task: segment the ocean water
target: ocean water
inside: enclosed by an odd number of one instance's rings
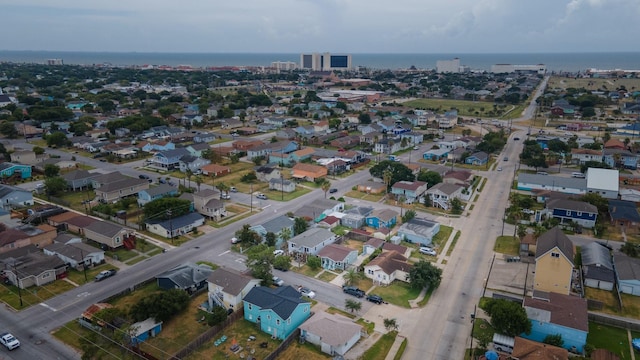
[[[577,72],[592,68],[603,69],[640,69],[640,52],[616,52],[612,53],[531,53],[461,54],[366,54],[352,53],[352,65],[376,69],[400,69],[414,66],[420,69],[434,69],[437,60],[446,60],[458,57],[462,64],[476,70],[489,70],[492,64],[546,64],[548,71],[563,72]],[[0,62],[33,63],[45,64],[47,59],[63,59],[65,64],[89,65],[98,64],[108,64],[116,66],[141,65],[190,65],[194,67],[225,66],[268,66],[275,61],[290,61],[299,63],[301,54],[295,53],[145,53],[129,52],[125,53],[111,52],[67,52],[45,51],[12,51],[0,50]]]

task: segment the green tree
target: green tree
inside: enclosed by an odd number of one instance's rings
[[[196,182],[198,191],[199,193],[201,185],[203,181],[203,179],[200,175],[196,175],[198,176],[195,176],[194,181]]]
[[[324,193],[324,196],[326,200],[326,195],[329,190],[331,186],[330,180],[324,179],[321,183],[321,188]]]
[[[280,255],[282,256],[279,256],[275,257],[273,264],[274,268],[284,270],[289,270],[291,267],[291,260],[292,260],[290,256]]]
[[[275,233],[271,232],[267,232],[265,236],[265,241],[268,247],[274,247],[276,243],[277,238]]]
[[[529,334],[531,330],[531,323],[527,316],[525,309],[518,303],[512,301],[501,299],[490,299],[486,304],[485,309],[484,309],[491,318],[491,324],[497,332],[509,336],[516,336],[522,333],[526,333]]]
[[[370,174],[374,177],[382,179],[386,178],[385,177],[385,171],[391,174],[390,181],[391,182],[387,183],[388,189],[394,184],[399,181],[414,181],[415,177],[411,170],[405,165],[401,163],[389,160],[384,160],[370,168]]]
[[[307,262],[306,264],[313,270],[317,270],[321,268],[321,259],[317,256],[312,256],[314,255],[307,257]]]
[[[371,124],[371,118],[369,114],[367,113],[360,113],[358,117],[360,124]]]
[[[442,177],[438,172],[432,171],[426,170],[428,171],[422,170],[418,173],[417,177],[417,181],[427,182],[427,187],[429,188],[433,186],[442,182]]]
[[[35,155],[41,155],[45,153],[45,149],[39,146],[35,146],[31,149],[34,151]]]
[[[408,210],[407,210],[402,217],[402,222],[405,223],[409,222],[412,219],[416,217],[416,211],[412,209]]]
[[[260,279],[263,286],[270,286],[272,283],[272,268],[275,258],[272,249],[265,244],[260,244],[250,248],[247,252],[247,266],[251,271],[253,277]]]
[[[60,172],[60,168],[57,165],[53,164],[45,164],[44,171],[44,173],[45,177],[49,178],[50,177],[54,177],[58,176]]]
[[[215,306],[211,311],[210,313],[205,313],[206,321],[207,321],[207,325],[212,326],[218,325],[219,324],[223,322],[227,319],[228,314],[226,309],[220,306]]]
[[[360,272],[356,271],[358,270],[354,268],[349,268],[345,274],[343,276],[344,284],[348,286],[357,283],[360,279],[364,278],[364,274]]]
[[[409,280],[412,287],[419,289],[427,288],[434,289],[438,287],[441,281],[442,275],[442,270],[436,267],[430,262],[423,260],[418,261],[410,270],[409,275]]]
[[[353,313],[353,312],[357,312],[361,310],[362,307],[362,303],[358,301],[351,299],[346,299],[345,302],[345,308]]]
[[[186,309],[190,301],[188,293],[180,289],[173,289],[155,293],[146,296],[141,299],[131,307],[129,314],[135,321],[142,321],[150,317],[154,318],[158,321],[166,321],[170,319],[175,315]]]
[[[462,201],[459,198],[455,197],[451,200],[450,201],[451,209],[451,213],[457,215],[462,214],[462,213],[464,209]]]
[[[74,133],[75,136],[80,136],[84,135],[86,131],[93,129],[86,123],[82,121],[78,121],[73,123],[70,126],[70,131]]]
[[[548,335],[543,339],[543,343],[558,347],[562,347],[564,343],[564,341],[561,334],[556,334],[554,335]]]
[[[280,238],[282,239],[285,250],[289,248],[288,240],[291,239],[292,235],[291,229],[287,227],[288,228],[283,228],[280,233]]]
[[[46,137],[46,142],[48,147],[62,147],[67,145],[69,141],[64,133],[57,131],[56,131]]]
[[[382,321],[384,322],[384,326],[387,331],[396,330],[398,329],[398,325],[397,322],[395,318],[389,319],[390,318],[386,318]]]
[[[0,125],[0,133],[4,135],[8,138],[13,139],[17,137],[18,136],[18,132],[14,124],[14,123],[7,121],[3,121]]]
[[[108,308],[105,308],[97,312],[93,316],[93,320],[104,323],[106,328],[111,330],[112,334],[118,327],[118,322],[126,318],[126,314],[124,310],[116,307],[112,307]]]
[[[308,223],[307,222],[304,218],[298,217],[294,219],[294,235],[298,235],[306,231],[308,227]]]
[[[235,236],[239,242],[249,245],[255,245],[260,243],[262,239],[258,233],[253,230],[251,230],[251,226],[248,224],[244,224],[240,230],[236,231]]]
[[[586,202],[594,206],[598,209],[599,214],[604,214],[608,213],[608,200],[604,198],[600,195],[596,193],[586,193],[580,197],[580,201]]]
[[[145,204],[143,208],[145,219],[168,219],[178,217],[186,214],[190,212],[191,202],[188,200],[170,197],[166,197],[151,201]]]
[[[44,183],[46,191],[49,196],[54,196],[59,194],[63,192],[67,187],[67,183],[65,179],[61,177],[51,177],[45,179]]]

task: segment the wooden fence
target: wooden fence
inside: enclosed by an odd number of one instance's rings
[[[290,343],[295,340],[299,339],[300,335],[300,329],[296,328],[276,349],[263,359],[266,360],[275,360],[282,352],[286,350]]]

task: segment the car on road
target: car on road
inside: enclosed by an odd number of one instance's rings
[[[414,146],[413,149],[414,150],[419,150],[419,147],[418,146]]]
[[[518,141],[521,139],[518,137],[514,137],[513,141],[514,139],[514,141]]]
[[[382,297],[378,295],[373,294],[369,294],[368,296],[367,294],[366,300],[377,304],[381,304],[384,302]]]
[[[139,179],[143,179],[147,180],[151,178],[147,175],[143,174],[141,174],[140,176],[139,174]]]
[[[284,251],[279,249],[275,250],[274,250],[273,254],[275,255],[273,256],[280,256],[284,254]]]
[[[329,191],[329,193],[335,193],[339,190],[336,188],[331,188]]]
[[[262,200],[266,200],[268,199],[266,195],[261,193],[260,193],[256,195],[257,198]]]
[[[316,296],[315,292],[306,287],[300,286],[298,289],[299,292],[304,296],[308,297],[312,299]]]
[[[237,188],[235,187],[230,187],[229,190],[231,192],[238,192]]]
[[[277,276],[273,276],[272,280],[274,285],[280,287],[284,285],[284,281],[278,277]]]
[[[102,162],[106,162],[106,159],[101,159],[98,161]]]
[[[229,194],[221,194],[220,197],[221,199],[226,200],[230,200],[231,198]]]
[[[113,276],[116,274],[116,270],[114,269],[109,269],[111,270],[106,270],[102,271],[96,275],[95,280],[97,282],[101,281],[105,279]]]
[[[508,157],[504,157],[503,160],[504,161],[508,161],[509,160]]]
[[[237,244],[239,241],[239,239],[235,237],[232,237],[231,239],[231,243],[233,244]]]
[[[169,181],[166,183],[170,186],[174,186],[175,188],[176,185],[177,184],[171,181]]]
[[[498,171],[502,171],[502,167],[498,167],[497,170]]]
[[[356,287],[350,286],[344,286],[343,288],[343,292],[356,297],[361,298],[365,296],[365,292],[362,290]]]
[[[420,253],[423,254],[432,256],[436,256],[437,254],[437,253],[434,248],[428,247],[420,247],[419,250]]]
[[[10,351],[20,347],[20,343],[18,339],[17,339],[11,334],[7,332],[5,333],[0,334],[0,343],[6,347]]]

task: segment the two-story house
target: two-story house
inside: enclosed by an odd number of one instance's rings
[[[0,208],[8,211],[14,207],[22,207],[34,204],[32,192],[24,189],[9,185],[0,184]]]
[[[173,150],[161,151],[154,154],[152,158],[148,160],[149,166],[158,168],[164,170],[172,170],[180,167],[180,159],[184,156],[189,155],[189,151],[184,148],[177,148]]]
[[[427,183],[420,181],[399,181],[392,185],[392,194],[396,195],[396,199],[401,199],[399,198],[404,197],[406,203],[410,204],[416,202],[422,202],[424,195],[427,190]]]
[[[579,201],[564,199],[552,199],[547,201],[545,209],[542,213],[546,215],[560,220],[560,224],[570,224],[574,222],[586,228],[593,228],[595,225],[598,213],[597,207],[584,201]]]
[[[319,251],[327,245],[335,242],[338,236],[329,230],[318,227],[316,228],[312,228],[289,239],[288,244],[288,253],[297,253],[307,255],[317,255]]]
[[[260,279],[256,279],[232,269],[221,267],[213,271],[207,279],[208,287],[208,301],[209,307],[220,306],[226,309],[240,309],[243,305],[243,298],[255,287],[260,285]]]
[[[537,241],[535,261],[536,261],[536,271],[534,277],[534,290],[546,292],[554,292],[568,295],[571,291],[571,286],[574,264],[574,259],[575,253],[573,244],[569,238],[568,238],[557,225],[540,236]]]
[[[186,147],[186,148],[192,156],[199,157],[203,157],[203,153],[207,152],[207,151],[211,150],[211,147],[206,143],[195,143],[193,144]]]
[[[181,172],[186,172],[190,171],[193,173],[198,173],[201,168],[211,163],[210,159],[207,159],[190,155],[185,155],[180,158],[179,163],[179,168]]]
[[[310,316],[310,302],[301,299],[300,293],[290,286],[286,286],[275,288],[271,288],[262,286],[258,286],[251,289],[248,294],[244,297],[244,316],[245,320],[255,323],[259,323],[260,329],[271,336],[282,340],[286,338]]]
[[[261,224],[252,226],[251,229],[257,233],[261,236],[263,240],[266,240],[267,233],[272,233],[276,235],[276,248],[279,249],[282,245],[283,240],[282,237],[283,232],[288,232],[290,238],[294,233],[294,221],[289,217],[285,215],[280,215]]]
[[[104,183],[99,187],[94,190],[97,198],[104,202],[110,203],[111,202],[115,202],[122,198],[134,195],[141,191],[149,188],[149,183],[147,179],[132,178],[122,175],[121,178],[113,182]]]
[[[185,198],[189,197],[193,202],[195,210],[206,217],[216,221],[223,217],[227,216],[226,207],[225,209],[224,203],[220,198],[220,193],[211,189],[205,189],[191,194],[183,194],[180,198]]]
[[[591,161],[598,162],[602,161],[602,150],[582,149],[571,149],[571,162],[577,165],[582,165],[586,163]]]
[[[62,178],[66,180],[68,189],[71,189],[72,191],[81,190],[87,188],[91,185],[91,179],[99,175],[90,173],[86,170],[82,169],[72,171],[68,172],[61,175]]]

